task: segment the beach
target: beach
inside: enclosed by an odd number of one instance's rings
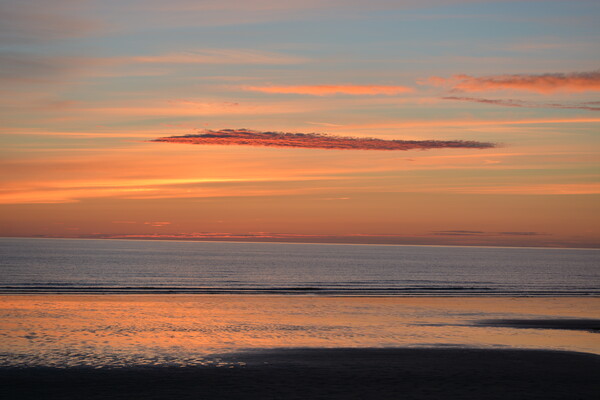
[[[2,347],[0,375],[5,398],[26,399],[142,399],[196,398],[243,399],[346,398],[367,399],[396,398],[417,399],[560,399],[589,398],[600,389],[596,378],[600,369],[600,343],[597,332],[600,298],[396,298],[193,295],[94,295],[0,295]]]
[[[0,285],[0,387],[2,398],[13,399],[514,399],[587,399],[598,390],[600,303],[597,286],[597,251],[566,249],[527,249],[317,245],[313,244],[148,242],[134,241],[2,239],[0,245],[5,260]]]
[[[590,399],[597,395],[600,386],[597,379],[600,362],[598,355],[569,352],[513,350],[455,349],[296,349],[290,350],[267,351],[231,356],[237,362],[243,360],[248,365],[231,368],[205,367],[171,368],[167,367],[113,369],[101,370],[81,368],[71,369],[0,369],[0,381],[6,398],[25,399],[285,399],[547,399]]]

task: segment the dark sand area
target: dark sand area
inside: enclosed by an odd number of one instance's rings
[[[479,326],[496,327],[520,328],[527,329],[554,329],[577,330],[596,332],[600,332],[600,319],[575,319],[570,319],[488,319],[474,322]]]
[[[458,349],[372,349],[295,349],[259,351],[223,356],[223,360],[244,362],[248,365],[233,368],[213,367],[170,368],[164,367],[107,369],[98,370],[81,368],[65,369],[40,368],[0,369],[0,398],[7,399],[289,399],[592,399],[600,392],[600,356],[582,353],[536,350]]]

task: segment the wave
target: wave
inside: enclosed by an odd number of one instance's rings
[[[600,290],[594,289],[534,289],[530,288],[512,289],[484,287],[458,286],[430,286],[408,287],[325,287],[309,286],[287,287],[170,287],[144,286],[86,286],[64,285],[16,285],[12,286],[0,286],[0,294],[160,294],[190,294],[213,295],[304,295],[327,296],[507,296],[555,297],[568,296],[600,296]]]

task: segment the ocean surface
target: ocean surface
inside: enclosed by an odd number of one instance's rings
[[[591,249],[566,249],[364,245],[207,242],[0,238],[0,294],[257,294],[367,296],[600,296],[600,251]]]

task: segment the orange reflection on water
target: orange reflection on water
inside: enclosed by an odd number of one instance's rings
[[[260,348],[295,347],[403,347],[458,346],[556,349],[600,353],[600,341],[594,332],[551,329],[521,329],[474,326],[471,322],[482,319],[507,318],[593,318],[600,315],[600,298],[399,298],[172,295],[85,296],[81,295],[39,295],[31,296],[0,296],[1,327],[0,365],[106,366],[111,365],[201,365],[210,354]]]

